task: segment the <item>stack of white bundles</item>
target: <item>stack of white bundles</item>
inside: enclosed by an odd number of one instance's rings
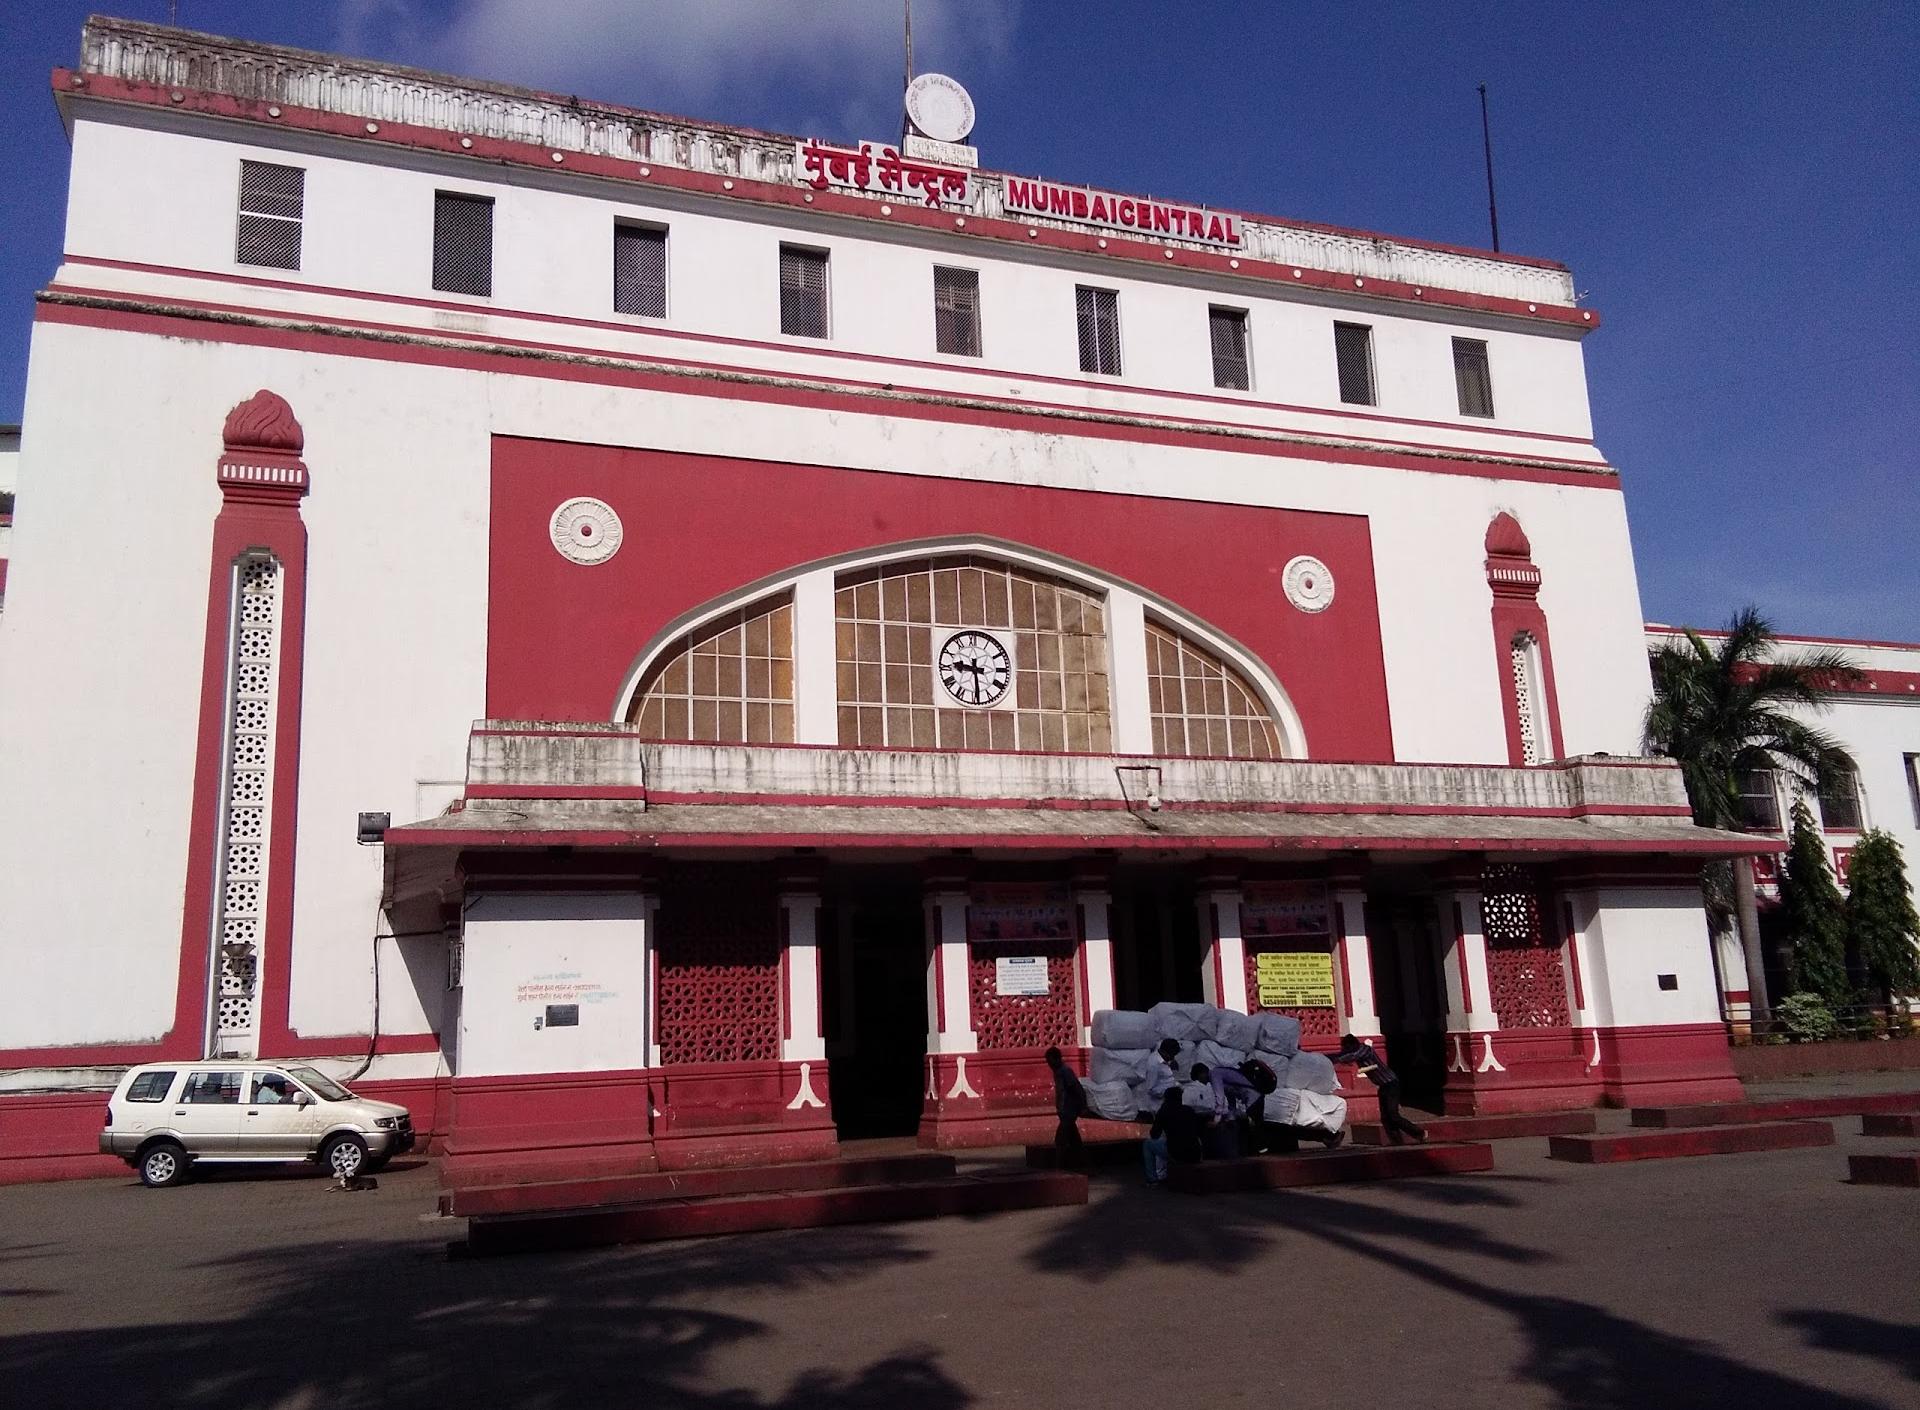
[[[1204,1064],[1210,1068],[1220,1066],[1236,1068],[1248,1057],[1248,1050],[1228,1046],[1209,1037],[1201,1041],[1196,1047],[1194,1062]]]
[[[1280,1079],[1283,1086],[1324,1096],[1329,1096],[1340,1090],[1333,1063],[1325,1054],[1303,1051],[1294,1054]]]
[[[1091,1050],[1089,1062],[1089,1075],[1095,1082],[1117,1082],[1130,1085],[1138,1081],[1143,1074],[1145,1063],[1152,1050],[1144,1048],[1116,1048],[1096,1046]]]
[[[1210,1007],[1208,1016],[1203,1024],[1210,1036],[1224,1048],[1237,1050],[1244,1054],[1253,1050],[1258,1046],[1262,1026],[1258,1016],[1219,1008]]]
[[[1293,1125],[1337,1133],[1345,1126],[1348,1105],[1343,1097],[1301,1090],[1294,1093],[1297,1099],[1298,1109]]]
[[[1288,1015],[1269,1012],[1257,1015],[1258,1037],[1253,1046],[1260,1054],[1268,1055],[1267,1060],[1278,1071],[1282,1070],[1282,1063],[1274,1061],[1274,1057],[1289,1059],[1300,1049],[1301,1026],[1298,1020]]]
[[[1265,1096],[1263,1103],[1263,1116],[1266,1121],[1286,1125],[1294,1125],[1299,1118],[1301,1094],[1296,1090],[1282,1086],[1272,1093]]]
[[[1133,1121],[1137,1117],[1138,1107],[1132,1088],[1127,1082],[1117,1081],[1084,1080],[1081,1085],[1086,1096],[1089,1114],[1114,1121]]]
[[[1156,1046],[1161,1036],[1152,1017],[1142,1012],[1119,1010],[1100,1010],[1093,1015],[1091,1038],[1094,1047],[1116,1049],[1149,1049]]]
[[[1210,1005],[1163,1002],[1153,1006],[1149,1013],[1155,1027],[1156,1040],[1172,1038],[1182,1043],[1196,1042],[1211,1035],[1205,1025],[1210,1011],[1217,1012]]]

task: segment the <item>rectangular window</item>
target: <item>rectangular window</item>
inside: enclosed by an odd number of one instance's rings
[[[666,229],[616,224],[614,235],[613,304],[615,312],[659,319],[667,315],[666,267],[667,233]]]
[[[1076,289],[1079,357],[1081,371],[1119,377],[1121,366],[1116,291],[1080,286]]]
[[[1376,395],[1370,326],[1335,322],[1334,328],[1340,400],[1346,404],[1376,405]]]
[[[1774,771],[1763,769],[1745,771],[1738,777],[1739,795],[1738,804],[1739,826],[1748,831],[1781,832],[1781,818]]]
[[[184,1087],[181,1099],[184,1103],[217,1104],[239,1104],[242,1085],[242,1074],[238,1071],[201,1071],[190,1074]]]
[[[236,261],[242,264],[296,270],[300,268],[304,195],[304,170],[300,168],[242,159],[236,235]]]
[[[1909,787],[1914,819],[1916,828],[1920,828],[1920,754],[1905,754],[1904,759],[1907,780]]]
[[[164,1102],[177,1072],[173,1070],[143,1072],[130,1084],[127,1094],[127,1100],[135,1102]]]
[[[1218,388],[1250,390],[1250,368],[1248,351],[1247,314],[1245,310],[1215,307],[1209,309],[1209,329],[1214,383]]]
[[[829,337],[828,280],[828,253],[821,251],[783,245],[780,249],[780,329],[783,334],[822,339]]]
[[[974,357],[981,356],[979,293],[979,276],[976,270],[934,266],[934,302],[937,350],[945,354]]]
[[[433,257],[433,286],[436,290],[491,297],[493,201],[489,198],[437,191],[435,198]]]
[[[1494,415],[1487,344],[1481,340],[1454,338],[1452,344],[1459,412],[1463,415],[1490,418]]]
[[[1818,790],[1818,802],[1823,828],[1828,831],[1859,831],[1861,827],[1861,815],[1856,774],[1846,769],[1821,785]]]

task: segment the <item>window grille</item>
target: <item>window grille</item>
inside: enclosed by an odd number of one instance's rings
[[[945,354],[976,357],[981,356],[981,346],[978,272],[974,270],[934,266],[934,301],[937,350]]]
[[[1454,338],[1452,343],[1459,412],[1463,415],[1490,418],[1494,415],[1487,344],[1481,340]]]
[[[780,249],[780,332],[789,335],[823,339],[829,337],[828,300],[828,256],[825,252],[782,245]]]
[[[1121,364],[1116,291],[1079,286],[1077,290],[1077,317],[1080,367],[1083,371],[1112,376],[1121,375]]]
[[[1851,770],[1842,770],[1820,784],[1817,795],[1823,829],[1830,831],[1859,831],[1861,827],[1861,812],[1856,774]]]
[[[236,233],[236,261],[242,264],[295,270],[300,269],[304,194],[304,169],[242,159]]]
[[[1781,832],[1781,816],[1774,771],[1770,769],[1743,770],[1738,776],[1738,823],[1743,830]]]
[[[1920,828],[1920,754],[1904,754],[1904,763],[1916,828]]]
[[[1266,707],[1250,683],[1233,666],[1199,644],[1149,619],[1146,624],[1149,704],[1155,754],[1170,757],[1204,757],[1277,759],[1283,757],[1278,731]]]
[[[1370,326],[1335,323],[1336,356],[1340,398],[1345,404],[1376,405],[1376,395]]]
[[[433,286],[436,290],[480,296],[491,296],[491,270],[493,201],[488,198],[438,191],[435,198],[433,261]]]
[[[1537,645],[1531,635],[1523,633],[1513,639],[1510,649],[1511,671],[1521,749],[1521,763],[1534,766],[1542,762],[1550,751],[1546,743],[1547,729],[1541,698]]]
[[[1218,388],[1250,390],[1250,370],[1248,350],[1247,314],[1244,310],[1213,308],[1208,311],[1214,383]]]
[[[614,237],[613,306],[616,312],[652,318],[665,318],[667,311],[666,270],[667,232],[663,229],[616,224]]]

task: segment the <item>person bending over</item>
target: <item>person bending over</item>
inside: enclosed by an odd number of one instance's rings
[[[1340,1050],[1331,1056],[1334,1063],[1354,1063],[1361,1075],[1367,1077],[1376,1088],[1382,1124],[1393,1144],[1402,1144],[1402,1133],[1424,1143],[1427,1138],[1423,1129],[1403,1115],[1400,1109],[1400,1086],[1398,1076],[1381,1058],[1370,1044],[1362,1043],[1354,1034],[1343,1035]]]

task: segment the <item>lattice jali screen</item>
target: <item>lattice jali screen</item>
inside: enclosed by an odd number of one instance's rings
[[[1274,759],[1282,757],[1278,731],[1258,695],[1239,672],[1210,651],[1151,620],[1146,626],[1149,703],[1155,753],[1163,756]]]
[[[695,628],[682,643],[651,666],[637,694],[629,719],[643,735],[655,739],[743,743],[791,743],[794,737],[793,710],[792,607],[790,598],[783,596],[749,605]]]
[[[1537,717],[1538,690],[1534,662],[1535,646],[1531,635],[1523,634],[1514,638],[1510,652],[1511,684],[1514,695],[1523,765],[1534,765],[1541,762],[1543,751],[1540,745],[1541,724]]]
[[[892,564],[842,577],[836,589],[838,739],[845,746],[1106,753],[1111,747],[1108,660],[1104,604],[1098,596],[1028,569],[983,556],[960,555]],[[966,708],[953,699],[937,679],[934,660],[954,630],[982,629],[1011,644],[1015,683],[1005,703],[991,708]]]
[[[1546,928],[1536,880],[1525,869],[1507,864],[1487,867],[1482,880],[1482,922],[1492,1003],[1502,1028],[1549,1028],[1570,1026],[1565,975],[1559,945]]]
[[[1076,946],[1072,940],[1025,940],[1013,943],[975,944],[970,947],[970,992],[974,1027],[981,1051],[1072,1046],[1078,1043],[1077,986],[1074,957]],[[1044,996],[997,995],[997,957],[1016,956],[1046,956],[1050,991]]]
[[[655,1007],[656,1040],[665,1064],[777,1060],[780,1036],[780,977],[777,898],[772,890],[742,869],[714,869],[676,878],[663,892],[658,918],[658,962]]]
[[[1257,971],[1258,954],[1262,952],[1310,949],[1324,952],[1326,944],[1306,946],[1249,941],[1244,956],[1245,980],[1249,1011],[1257,1013],[1274,1012],[1294,1017],[1301,1024],[1303,1036],[1339,1037],[1339,1009],[1332,1007],[1267,1007],[1260,1004]]]

